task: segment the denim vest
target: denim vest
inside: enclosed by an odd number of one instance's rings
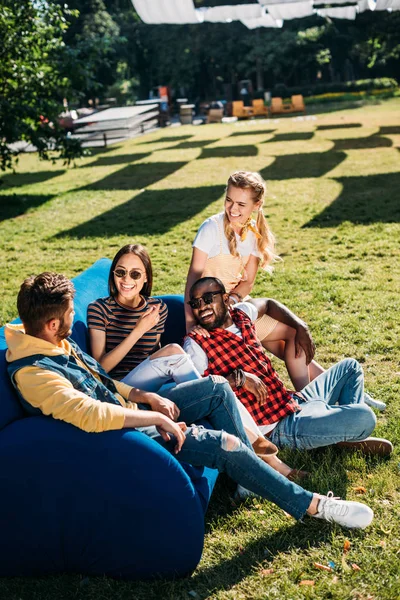
[[[7,369],[13,385],[17,393],[19,399],[24,409],[32,415],[42,414],[41,410],[30,405],[23,397],[19,391],[15,379],[16,373],[22,368],[28,366],[34,366],[53,371],[67,379],[75,389],[86,394],[92,398],[102,402],[107,402],[113,404],[122,405],[115,395],[117,391],[114,381],[108,375],[97,361],[87,354],[82,352],[78,346],[72,339],[68,339],[74,352],[81,362],[89,368],[87,369],[78,364],[74,355],[67,355],[47,356],[39,354],[34,355],[14,361],[8,364]],[[99,375],[100,379],[99,381],[88,369]]]

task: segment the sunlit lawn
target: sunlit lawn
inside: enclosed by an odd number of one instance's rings
[[[224,185],[230,172],[240,169],[260,171],[269,184],[265,211],[278,240],[278,250],[284,261],[278,264],[273,277],[260,273],[254,295],[272,296],[284,302],[309,323],[317,345],[317,359],[326,366],[346,356],[353,356],[363,363],[368,390],[389,404],[385,414],[378,414],[378,434],[400,443],[400,317],[400,99],[372,106],[301,118],[165,129],[129,142],[98,151],[68,171],[60,164],[39,162],[34,154],[21,157],[16,174],[6,173],[0,186],[1,324],[16,316],[15,297],[21,281],[29,274],[54,269],[73,277],[101,256],[112,257],[119,246],[132,241],[144,243],[150,251],[155,269],[155,293],[182,293],[194,235],[202,220],[221,209]],[[399,559],[400,537],[400,470],[398,449],[390,460],[366,459],[344,451],[320,451],[284,454],[289,461],[312,472],[306,487],[367,502],[376,512],[374,523],[367,531],[351,533],[310,519],[298,524],[273,505],[255,498],[238,507],[231,504],[229,493],[233,488],[227,480],[220,481],[207,514],[207,532],[203,559],[191,579],[175,582],[131,583],[71,576],[46,579],[0,581],[0,598],[17,600],[74,598],[79,599],[219,598],[284,599],[310,598],[394,600],[400,597]],[[334,573],[317,569],[313,563],[336,563]],[[348,538],[352,545],[344,557],[343,543]],[[315,581],[311,586],[299,585],[302,580]],[[186,533],[178,530],[174,544]]]

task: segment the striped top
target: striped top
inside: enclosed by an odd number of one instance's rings
[[[88,328],[106,331],[106,354],[112,350],[122,342],[136,325],[138,320],[147,308],[157,304],[161,304],[160,319],[157,325],[143,335],[136,343],[118,365],[110,371],[110,376],[115,379],[120,380],[139,364],[160,347],[157,339],[164,331],[168,310],[166,305],[162,300],[150,297],[142,297],[143,302],[136,308],[130,308],[122,305],[114,297],[104,297],[96,300],[88,306],[87,317]]]

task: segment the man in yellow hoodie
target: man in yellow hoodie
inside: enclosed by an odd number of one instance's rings
[[[182,384],[169,392],[174,401],[149,392],[145,392],[113,380],[91,356],[85,354],[70,338],[74,314],[73,300],[74,292],[73,284],[63,275],[47,272],[23,281],[16,303],[23,326],[6,325],[8,371],[13,385],[25,409],[32,414],[45,414],[72,424],[88,432],[100,432],[113,429],[140,428],[183,460],[197,466],[206,466],[226,472],[231,478],[247,489],[273,502],[299,520],[306,514],[351,528],[365,528],[372,522],[373,511],[364,504],[334,498],[331,492],[326,497],[310,492],[290,481],[257,457],[244,431],[233,393],[227,381],[223,377],[213,376]],[[192,423],[206,416],[214,429],[208,430],[198,425],[187,426],[185,422]]]

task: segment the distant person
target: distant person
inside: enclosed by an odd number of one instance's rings
[[[250,95],[246,86],[244,85],[243,85],[239,93],[240,95],[240,97],[246,107],[250,105]]]

